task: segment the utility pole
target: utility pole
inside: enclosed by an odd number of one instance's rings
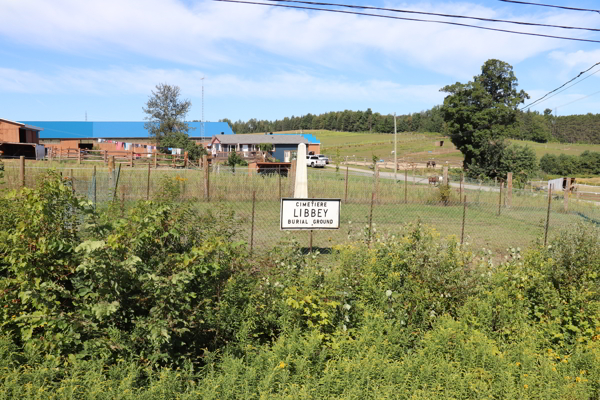
[[[397,137],[396,118],[396,113],[394,113],[394,181],[397,182]]]
[[[204,76],[201,78],[202,84],[202,110],[201,129],[201,136],[203,139],[205,134],[204,123],[204,81],[205,77]]]

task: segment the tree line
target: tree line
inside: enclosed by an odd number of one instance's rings
[[[239,120],[235,122],[227,118],[218,121],[228,123],[234,132],[239,134],[248,133],[258,133],[297,130],[326,130],[350,132],[394,133],[394,118],[392,114],[383,114],[374,112],[369,108],[365,111],[359,110],[333,111],[317,115],[311,113],[301,116],[293,116],[271,121],[252,118],[246,121]],[[517,124],[515,129],[507,133],[507,137],[515,139],[529,140],[542,143],[555,141],[569,143],[600,143],[600,114],[557,116],[552,115],[552,110],[547,109],[542,113],[535,111],[517,111]],[[436,106],[428,110],[396,116],[397,132],[431,132],[443,134],[448,134],[447,126],[443,119],[440,106]]]
[[[235,133],[260,133],[277,131],[300,130],[326,130],[352,132],[394,133],[394,116],[390,114],[383,114],[374,112],[369,108],[365,111],[355,110],[334,111],[317,115],[311,113],[301,116],[286,117],[272,121],[266,120],[260,120],[253,118],[246,121],[239,120],[234,122],[226,118],[219,121],[228,123]],[[444,122],[438,105],[429,110],[396,116],[397,132],[435,132],[442,133],[444,129]]]

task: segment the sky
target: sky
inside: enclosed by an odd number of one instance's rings
[[[372,108],[373,112],[403,114],[423,111],[443,102],[444,94],[438,90],[445,85],[472,80],[486,60],[496,58],[511,64],[522,88],[535,100],[600,61],[600,43],[588,43],[502,33],[464,27],[314,11],[199,0],[0,0],[0,118],[15,120],[64,120],[89,121],[137,121],[145,119],[142,108],[158,83],[180,86],[182,98],[193,102],[187,120],[202,120],[202,93],[204,89],[204,121],[283,118],[287,116]],[[506,3],[498,0],[460,1],[348,1],[344,3],[410,10],[583,27],[600,29],[600,13],[582,12]],[[531,109],[551,108],[558,115],[600,113],[600,72],[600,65],[589,72],[589,78]],[[444,20],[528,32],[600,40],[600,32],[522,26],[393,13],[398,16]],[[600,10],[598,0],[529,0],[543,3]]]

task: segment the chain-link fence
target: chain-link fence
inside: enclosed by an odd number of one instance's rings
[[[532,188],[508,190],[499,186],[485,186],[480,182],[452,182],[449,188],[432,184],[408,171],[375,174],[371,171],[352,171],[343,167],[338,170],[331,168],[308,171],[308,192],[310,198],[337,198],[342,200],[340,223],[340,229],[321,231],[280,231],[280,197],[293,197],[293,179],[276,170],[261,174],[251,173],[247,167],[230,168],[221,166],[211,167],[209,171],[198,169],[156,169],[118,168],[110,172],[104,167],[92,168],[66,164],[55,169],[70,183],[77,194],[101,207],[116,200],[124,209],[131,206],[138,200],[152,200],[172,196],[181,201],[192,201],[199,212],[224,206],[234,211],[239,224],[241,237],[255,248],[270,248],[282,239],[296,239],[304,246],[324,249],[357,240],[375,240],[383,235],[392,235],[398,232],[404,224],[420,222],[436,229],[442,237],[454,236],[457,242],[469,243],[475,249],[485,248],[499,253],[510,247],[525,247],[535,241],[550,240],[558,231],[580,223],[600,224],[600,208],[597,202],[580,200],[562,191],[549,195],[544,191]],[[5,165],[3,187],[18,188],[24,178],[24,186],[33,187],[47,171],[47,166],[27,166],[22,177],[18,165]]]

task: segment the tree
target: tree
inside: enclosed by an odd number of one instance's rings
[[[176,132],[182,132],[187,134],[190,128],[184,120],[191,106],[190,100],[180,100],[180,87],[161,83],[156,86],[156,91],[152,91],[145,108],[143,106],[143,110],[147,115],[145,119],[148,121],[144,126],[148,131],[150,136],[154,138],[156,144],[160,144],[163,137]]]
[[[502,154],[506,148],[504,140],[507,136],[511,136],[517,125],[517,106],[530,97],[523,91],[517,91],[518,82],[509,64],[492,58],[484,63],[481,74],[474,77],[473,81],[464,84],[458,83],[446,86],[440,91],[448,93],[441,108],[442,114],[452,142],[464,155],[464,168],[471,170],[470,175],[475,174],[475,169],[491,177],[499,175],[500,171],[500,159],[498,155]]]
[[[153,139],[157,146],[181,148],[188,152],[188,157],[193,160],[197,159],[207,153],[203,146],[197,145],[189,139],[188,131],[191,129],[185,121],[185,118],[191,106],[191,100],[180,100],[180,87],[162,83],[157,85],[143,110],[147,115],[145,119],[148,121],[143,125]]]

